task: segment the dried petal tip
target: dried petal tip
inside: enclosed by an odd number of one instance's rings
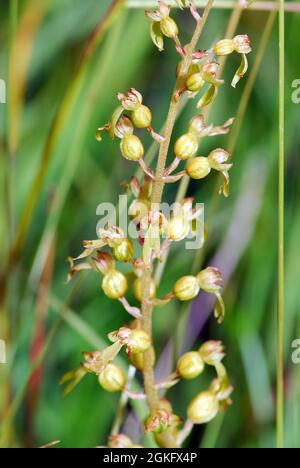
[[[117,94],[118,99],[120,102],[123,108],[126,110],[132,111],[138,108],[142,103],[142,95],[134,88],[130,88],[128,91],[127,95],[120,93]]]
[[[110,271],[114,269],[114,261],[110,254],[106,252],[97,252],[97,256],[93,258],[92,259],[93,262],[97,270],[104,275],[105,275]]]
[[[151,340],[148,334],[144,331],[140,329],[132,329],[125,327],[121,327],[118,331],[113,332],[108,335],[111,341],[119,341],[121,344],[126,346],[126,351],[128,355],[135,354],[144,353],[151,345]]]
[[[248,35],[238,35],[233,38],[234,49],[237,53],[246,54],[250,53],[252,49],[251,50],[250,40]]]
[[[154,415],[148,417],[145,422],[145,432],[161,433],[173,427],[177,427],[182,421],[178,416],[164,409],[158,409]]]
[[[224,350],[224,348],[222,343],[223,342],[210,340],[210,341],[205,342],[199,349],[199,353],[201,357],[206,364],[214,366],[215,365],[220,362],[221,362],[225,355]]]

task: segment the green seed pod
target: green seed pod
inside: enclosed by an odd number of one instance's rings
[[[188,301],[196,297],[198,294],[200,290],[196,277],[192,276],[184,276],[177,281],[174,286],[173,291],[178,300],[184,301]]]
[[[185,170],[189,176],[193,179],[200,179],[204,178],[210,173],[211,169],[208,159],[205,157],[198,157],[188,160],[186,165]]]
[[[193,92],[197,92],[198,91],[204,86],[205,82],[202,77],[201,73],[194,73],[188,77],[186,81],[186,87],[189,91]]]
[[[124,296],[126,292],[127,288],[127,280],[125,276],[120,272],[116,270],[111,270],[103,277],[102,284],[102,288],[107,297],[111,299],[118,299]]]
[[[198,149],[198,141],[196,136],[191,133],[187,133],[183,135],[176,141],[174,148],[174,152],[176,156],[177,157],[182,160],[185,160],[190,158],[193,157],[196,153]]]
[[[145,105],[141,105],[131,113],[132,122],[136,128],[147,128],[151,126],[152,116],[150,109],[146,106]]]
[[[235,45],[233,40],[231,39],[225,39],[218,41],[215,45],[213,49],[214,54],[218,55],[219,56],[223,56],[228,55],[234,52],[235,48]]]
[[[142,294],[141,279],[139,278],[137,278],[134,283],[133,285],[133,289],[134,297],[140,302],[142,302]],[[150,299],[152,299],[155,297],[156,291],[156,285],[153,279],[151,279],[150,284]]]
[[[195,424],[202,424],[207,423],[213,419],[218,413],[219,409],[219,404],[218,400],[216,396],[213,392],[209,391],[205,391],[198,394],[190,403],[187,410],[188,418]]]
[[[116,260],[120,262],[129,262],[133,257],[134,251],[132,242],[128,239],[124,239],[121,243],[117,244],[113,249],[113,254]]]
[[[180,376],[185,379],[191,379],[195,378],[200,375],[203,371],[205,366],[203,361],[199,353],[195,351],[191,351],[193,352],[188,352],[182,355],[177,364],[177,371]]]
[[[130,353],[135,354],[144,353],[151,345],[151,340],[148,334],[144,331],[140,329],[134,329],[131,334],[130,337],[130,344],[129,342]]]
[[[111,392],[116,392],[121,390],[124,388],[126,381],[126,376],[122,369],[111,363],[105,367],[103,372],[99,375],[98,379],[99,383],[106,391]]]
[[[121,141],[120,146],[121,152],[124,158],[133,161],[138,161],[143,158],[144,152],[144,148],[140,139],[135,135],[125,135],[123,139]]]
[[[177,37],[179,32],[178,27],[176,23],[173,19],[168,16],[162,18],[160,23],[160,27],[162,34],[169,38],[171,38],[173,39]]]

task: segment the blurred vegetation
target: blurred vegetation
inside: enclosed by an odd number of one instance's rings
[[[7,340],[7,365],[0,365],[1,446],[38,446],[59,438],[61,447],[91,447],[106,443],[120,395],[104,393],[93,377],[87,378],[65,399],[58,384],[61,374],[79,364],[81,351],[105,346],[107,333],[126,321],[126,315],[119,304],[104,298],[95,275],[82,273],[68,285],[64,284],[68,267],[65,258],[79,254],[82,239],[94,238],[97,220],[96,207],[102,201],[117,202],[121,182],[131,177],[136,167],[120,158],[118,146],[106,138],[100,145],[94,138],[96,128],[107,119],[116,105],[116,92],[133,86],[141,90],[154,115],[154,128],[159,129],[164,123],[178,57],[169,42],[163,54],[156,51],[150,40],[147,21],[142,10],[126,10],[121,1],[75,0],[13,0],[1,2],[0,77],[7,81],[7,105],[0,105],[0,176],[1,184],[0,227],[1,291],[0,338]],[[208,237],[199,257],[184,251],[182,243],[174,248],[160,286],[160,293],[165,293],[179,276],[215,258],[227,272],[227,285],[224,295],[227,311],[226,322],[219,328],[212,319],[204,320],[189,348],[196,347],[206,338],[221,339],[227,348],[226,363],[235,389],[232,408],[205,427],[197,427],[187,443],[192,447],[273,447],[275,438],[274,405],[276,370],[276,265],[277,143],[277,24],[276,17],[234,148],[234,165],[231,175],[231,196],[226,200],[217,198],[214,176],[203,183],[192,183],[187,191],[199,202],[204,202]],[[300,400],[299,389],[300,367],[291,363],[291,342],[300,335],[298,280],[299,276],[298,241],[300,236],[299,187],[299,146],[300,140],[299,107],[291,102],[291,82],[299,77],[298,52],[300,16],[287,12],[286,90],[286,255],[285,363],[286,401],[285,442],[288,447],[300,447]],[[190,312],[173,303],[153,320],[158,356],[165,348],[172,329],[178,340],[177,349],[183,349],[188,326],[183,318]],[[247,83],[247,76],[234,91],[229,85],[237,63],[234,59],[227,62],[224,73],[227,84],[220,92],[209,119],[218,125],[235,114]],[[269,12],[244,11],[236,32],[250,34],[253,46],[249,73],[258,52]],[[213,10],[202,38],[201,49],[223,36],[231,11]],[[187,402],[205,383],[205,377],[175,387],[169,394],[177,414],[184,416]],[[146,414],[144,406],[134,404],[124,427],[135,438],[139,433],[139,427],[132,413]],[[188,120],[195,112],[195,103],[192,99],[178,118],[175,137],[184,131]],[[186,13],[177,13],[183,42],[190,37],[194,20]],[[204,155],[216,145],[231,145],[230,135],[206,142],[201,149]],[[165,199],[174,200],[176,187],[168,187]],[[127,369],[126,359],[121,357],[121,365]],[[95,44],[93,33],[98,26]],[[179,323],[176,334],[173,323]]]

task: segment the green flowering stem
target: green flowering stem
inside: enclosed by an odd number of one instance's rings
[[[192,55],[195,50],[205,24],[213,4],[213,0],[208,0],[202,16],[197,22],[195,30],[191,41],[185,48],[185,53],[175,85],[172,96],[164,130],[164,140],[160,146],[151,200],[152,208],[158,210],[161,202],[164,185],[164,180],[163,180],[167,157],[171,137],[179,108],[181,97],[181,91],[183,87],[185,76],[192,61]],[[144,330],[151,338],[152,335],[152,305],[150,299],[150,291],[149,287],[152,273],[152,263],[144,264],[142,275],[142,306],[141,304],[142,316],[141,323]],[[144,354],[144,384],[147,401],[150,411],[153,414],[159,407],[160,402],[158,394],[154,384],[153,365],[153,350],[149,349]]]

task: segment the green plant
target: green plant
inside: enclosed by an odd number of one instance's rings
[[[137,245],[118,227],[112,224],[97,230],[98,239],[84,242],[84,250],[76,259],[70,259],[69,279],[79,270],[92,269],[103,276],[101,283],[102,290],[109,299],[120,301],[126,310],[134,319],[128,326],[122,327],[108,335],[112,344],[105,349],[84,353],[84,360],[81,366],[63,376],[61,383],[67,383],[66,394],[88,373],[96,374],[102,387],[108,391],[122,390],[133,399],[146,399],[150,414],[144,423],[145,431],[154,433],[157,444],[163,447],[180,447],[195,424],[207,423],[229,406],[232,389],[223,362],[224,355],[221,342],[209,341],[203,344],[198,351],[191,351],[182,356],[178,362],[176,371],[163,382],[155,383],[153,368],[155,360],[154,341],[152,334],[152,313],[154,307],[162,307],[174,298],[183,301],[190,301],[198,295],[200,289],[216,296],[215,316],[220,324],[224,320],[225,308],[221,294],[223,283],[220,271],[214,267],[207,267],[196,274],[183,276],[176,281],[172,290],[161,298],[156,297],[156,285],[152,277],[154,266],[171,247],[172,243],[181,241],[194,231],[199,212],[189,198],[181,199],[170,216],[166,216],[161,209],[162,196],[165,184],[176,182],[186,175],[194,179],[202,179],[208,176],[212,169],[222,173],[224,180],[219,191],[227,197],[229,193],[230,154],[222,148],[215,149],[206,157],[197,155],[200,139],[226,134],[233,122],[232,117],[220,126],[207,125],[201,113],[190,120],[187,131],[174,144],[174,160],[166,165],[173,131],[182,95],[193,97],[204,89],[197,106],[200,111],[213,102],[223,81],[218,76],[219,65],[218,58],[236,52],[242,55],[241,63],[232,81],[234,88],[247,71],[247,55],[251,50],[248,36],[240,35],[219,41],[209,50],[197,50],[197,45],[213,3],[209,0],[201,17],[192,3],[179,1],[181,7],[188,6],[197,23],[190,43],[184,46],[180,43],[178,26],[170,14],[170,6],[160,0],[156,11],[145,11],[151,22],[151,37],[158,49],[163,50],[165,37],[172,39],[181,59],[176,71],[176,80],[164,129],[163,136],[152,129],[152,113],[144,103],[142,94],[132,87],[127,94],[118,93],[119,105],[108,122],[97,130],[96,137],[101,142],[103,132],[107,132],[111,138],[119,137],[121,154],[125,159],[138,163],[145,174],[145,180],[142,186],[134,176],[128,185],[135,198],[128,209],[136,229]],[[199,377],[206,365],[215,367],[216,375],[208,390],[197,395],[188,405],[185,426],[180,430],[182,420],[174,413],[170,404],[161,398],[159,391],[176,385],[180,378],[189,379]],[[130,392],[126,387],[124,372],[112,363],[123,347],[130,361],[143,372],[144,392]],[[148,166],[144,159],[144,147],[139,135],[134,133],[145,128],[159,146],[156,170]],[[125,296],[131,284],[132,274],[135,278],[134,295],[140,303],[137,307],[130,305]],[[133,446],[121,433],[117,439],[110,439],[109,446],[121,446]],[[127,275],[117,263],[132,265],[131,271]],[[173,174],[182,161],[187,161],[184,170]]]

